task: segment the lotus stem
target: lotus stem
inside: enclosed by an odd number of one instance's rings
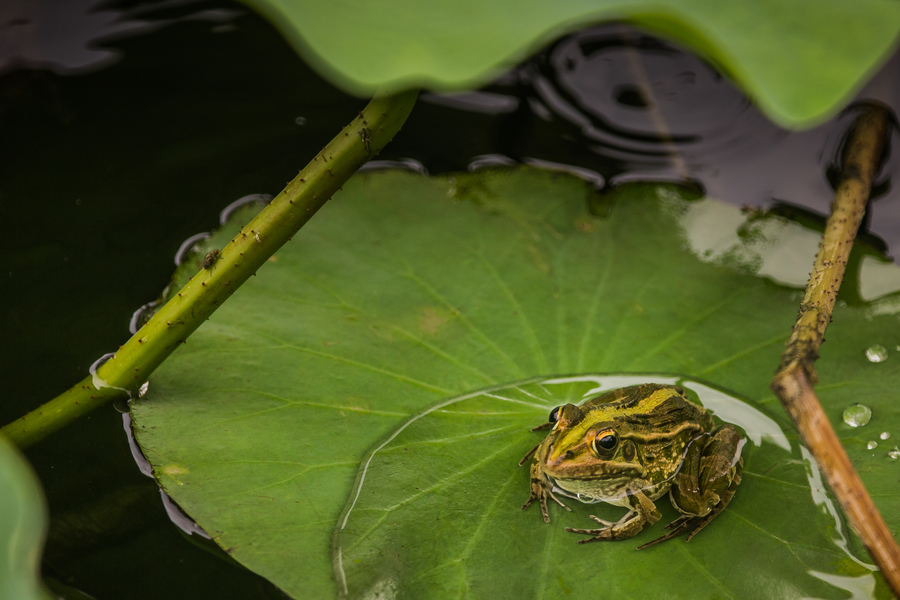
[[[818,378],[814,366],[828,324],[831,320],[835,302],[851,250],[871,192],[871,184],[878,168],[890,129],[890,119],[886,110],[879,106],[867,106],[856,120],[846,143],[843,155],[841,177],[820,247],[799,313],[779,368],[772,382],[772,387],[796,426],[805,444],[812,454],[852,525],[875,561],[895,596],[900,597],[900,549],[851,463],[812,388]]]
[[[189,336],[313,216],[320,207],[365,163],[377,154],[401,128],[416,101],[418,91],[408,91],[392,95],[376,95],[361,113],[347,126],[247,225],[181,289],[129,340],[113,355],[87,377],[65,392],[22,417],[0,429],[0,433],[20,447],[27,447],[98,407],[116,399],[133,395],[155,369],[182,344],[187,342]]]

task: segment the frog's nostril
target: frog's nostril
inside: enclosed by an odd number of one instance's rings
[[[564,456],[565,459],[570,459],[574,458],[574,453],[571,451],[567,451]]]

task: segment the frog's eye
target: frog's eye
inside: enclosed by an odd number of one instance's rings
[[[548,418],[549,422],[554,423],[558,421],[559,416],[559,412],[561,407],[557,407],[551,410]]]
[[[615,431],[611,429],[604,429],[597,433],[592,443],[595,454],[607,454],[611,451],[616,448],[618,441],[618,437]]]

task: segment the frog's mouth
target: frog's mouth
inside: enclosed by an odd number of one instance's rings
[[[551,463],[545,464],[545,471],[550,478],[562,481],[581,481],[587,484],[605,481],[614,481],[620,479],[628,480],[641,479],[647,474],[644,466],[637,463],[604,461],[600,463],[569,465],[561,469],[554,469]]]

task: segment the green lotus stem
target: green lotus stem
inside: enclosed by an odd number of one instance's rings
[[[20,447],[27,447],[92,410],[115,399],[133,394],[157,367],[173,352],[224,302],[312,217],[315,213],[363,164],[376,155],[392,139],[406,120],[417,98],[417,90],[390,95],[376,95],[362,112],[347,126],[286,186],[282,192],[219,252],[217,259],[204,267],[178,292],[129,340],[111,358],[83,380],[59,396],[0,429],[0,433]]]

